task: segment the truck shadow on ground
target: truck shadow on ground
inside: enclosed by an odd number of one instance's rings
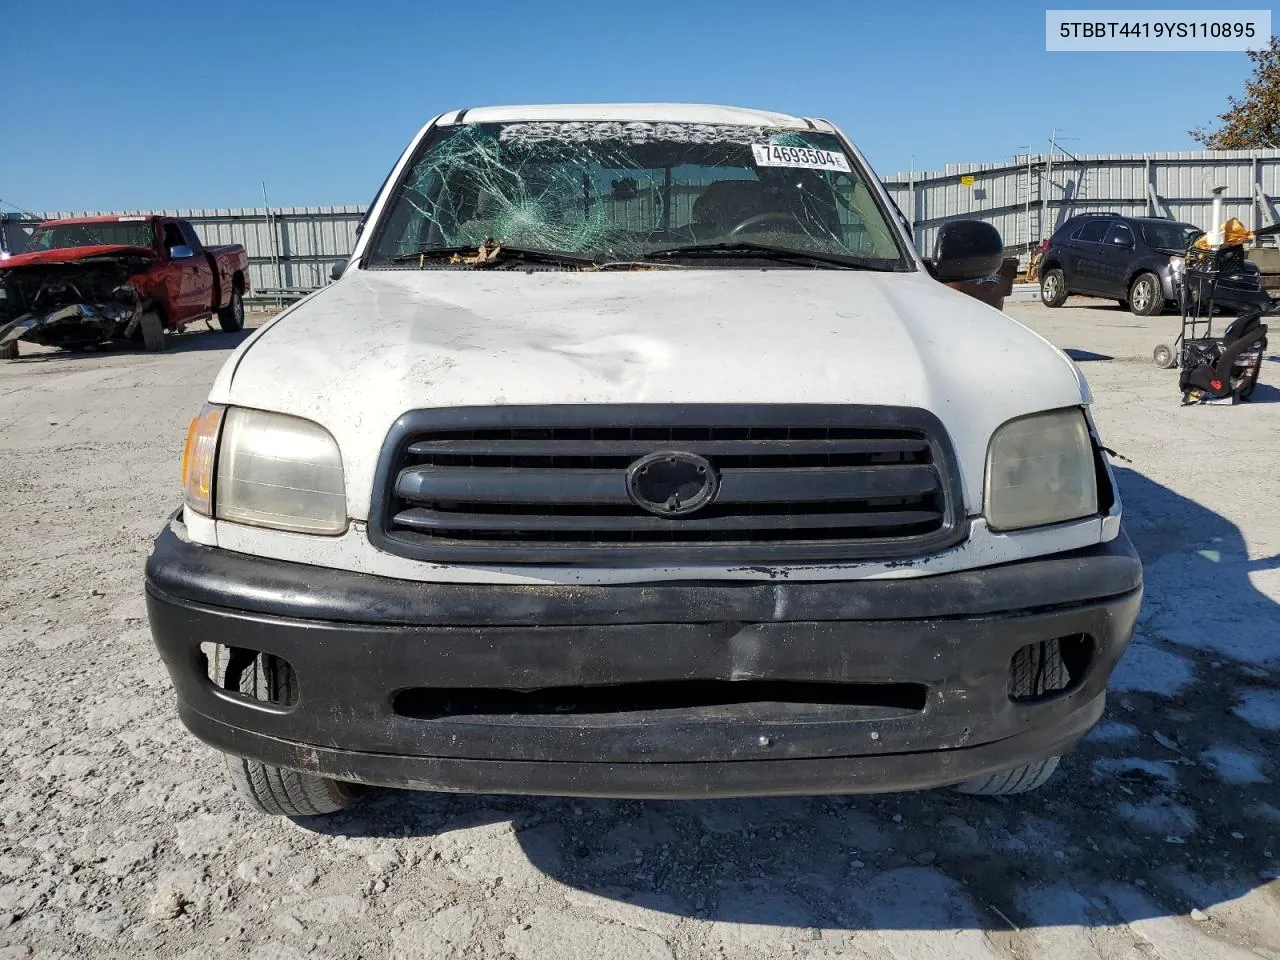
[[[107,356],[150,356],[140,343],[122,342],[114,342],[92,347],[71,349],[59,348],[41,350],[37,353],[23,352],[19,358],[7,362],[19,364],[35,364],[74,361],[86,361]],[[245,329],[230,333],[215,328],[211,330],[193,329],[183,333],[166,335],[165,351],[154,355],[222,350],[229,352],[250,336],[255,330]]]
[[[1280,817],[1273,780],[1280,772],[1275,743],[1280,727],[1280,644],[1275,642],[1280,558],[1249,559],[1242,532],[1228,520],[1131,470],[1117,470],[1132,536],[1145,560],[1147,597],[1136,638],[1114,677],[1106,717],[1041,792],[1004,799],[969,798],[946,790],[892,796],[651,802],[452,796],[379,790],[358,809],[322,824],[304,820],[304,828],[350,836],[421,836],[426,867],[496,886],[560,883],[571,903],[605,917],[659,931],[686,916],[721,922],[729,940],[837,941],[855,931],[960,930],[971,937],[1018,927],[1026,937],[1043,927],[1100,926],[1181,916],[1196,908],[1273,948],[1280,944],[1280,920],[1247,895],[1280,868]],[[1271,596],[1254,586],[1251,575],[1269,586]]]
[[[248,328],[233,332],[225,332],[215,327],[210,330],[192,329],[175,336],[170,334],[167,338],[166,352],[179,353],[224,350],[229,352],[255,332]]]

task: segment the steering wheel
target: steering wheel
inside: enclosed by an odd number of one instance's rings
[[[758,225],[771,222],[790,227],[786,232],[795,233],[803,232],[801,226],[792,215],[780,212],[766,212],[747,217],[738,223],[725,233],[725,238],[734,238],[740,233]]]

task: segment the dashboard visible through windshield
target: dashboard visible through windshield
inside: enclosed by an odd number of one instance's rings
[[[402,177],[365,262],[374,268],[426,252],[478,246],[487,242],[584,258],[596,263],[626,262],[661,252],[754,245],[890,269],[909,267],[897,234],[859,165],[835,134],[812,130],[682,123],[526,122],[466,124],[433,130]]]

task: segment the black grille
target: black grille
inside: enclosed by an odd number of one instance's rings
[[[424,559],[499,563],[741,563],[915,557],[954,543],[963,532],[949,447],[939,422],[924,411],[885,407],[712,405],[583,406],[472,408],[418,412],[401,418],[384,448],[370,527],[371,539],[385,550]],[[627,489],[627,470],[637,459],[659,452],[691,453],[711,462],[719,487],[712,503],[683,517],[658,516],[638,506]]]

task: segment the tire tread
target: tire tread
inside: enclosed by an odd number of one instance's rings
[[[1040,300],[1046,307],[1055,308],[1063,305],[1070,295],[1066,285],[1064,271],[1059,267],[1054,267],[1044,273],[1041,278],[1040,289]],[[1058,293],[1054,298],[1046,299],[1044,287],[1046,279],[1052,274],[1056,274]]]
[[[1065,689],[1070,683],[1070,674],[1062,657],[1059,641],[1055,638],[1021,648],[1015,655],[1011,664],[1010,695],[1016,698]],[[1060,762],[1060,756],[1050,756],[1036,761],[969,780],[957,785],[952,789],[964,794],[984,796],[1000,796],[1024,793],[1037,789],[1052,777]]]
[[[159,314],[152,310],[148,310],[141,315],[139,326],[145,350],[149,352],[156,352],[163,351],[166,346],[165,332],[163,322]]]
[[[264,814],[291,817],[323,816],[347,808],[359,798],[360,788],[356,785],[225,753],[228,776],[237,792],[254,809]],[[291,669],[272,658],[261,655],[240,676],[239,691],[256,699],[265,687],[269,699],[292,700],[296,691],[296,680]],[[223,677],[223,666],[219,667],[219,675]]]
[[[225,332],[237,332],[243,329],[244,324],[243,305],[243,299],[242,294],[238,287],[234,287],[230,301],[226,307],[220,308],[216,311],[220,329]],[[236,301],[240,301],[240,317],[236,316]]]
[[[1137,275],[1130,286],[1129,307],[1131,313],[1136,316],[1155,316],[1161,314],[1165,308],[1165,300],[1162,286],[1159,277],[1150,271],[1143,271]],[[1134,302],[1133,293],[1134,288],[1147,277],[1151,278],[1154,284],[1155,292],[1153,299],[1149,307],[1144,310],[1139,310]]]

